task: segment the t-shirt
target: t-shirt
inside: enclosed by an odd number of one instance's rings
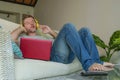
[[[37,35],[35,36],[29,36],[24,33],[19,36],[18,41],[18,45],[20,45],[20,38],[24,37],[27,38],[31,38],[44,40],[48,40],[52,41],[52,44],[54,42],[54,38],[50,35],[48,34],[42,33],[41,29],[37,29],[36,32]]]

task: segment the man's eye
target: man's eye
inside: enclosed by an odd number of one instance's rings
[[[29,23],[23,23],[26,25],[31,24]]]

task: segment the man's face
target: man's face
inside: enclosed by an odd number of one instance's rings
[[[27,18],[24,20],[24,26],[28,33],[34,33],[36,30],[36,25],[35,20],[31,17]]]

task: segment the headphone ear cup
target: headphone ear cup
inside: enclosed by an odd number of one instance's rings
[[[39,28],[39,24],[37,20],[35,18],[35,21],[37,29]]]

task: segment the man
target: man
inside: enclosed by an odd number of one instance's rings
[[[74,25],[73,25],[69,23],[64,25],[62,29],[60,30],[59,34],[58,34],[52,30],[49,26],[45,25],[39,25],[36,21],[34,17],[30,15],[28,15],[23,18],[23,26],[19,27],[16,29],[11,33],[13,41],[18,42],[18,39],[21,33],[23,33],[27,36],[36,36],[38,35],[37,32],[41,33],[39,37],[43,36],[44,38],[49,40],[49,38],[47,38],[46,34],[49,34],[55,38],[52,48],[51,55],[51,61],[59,62],[62,63],[66,64],[70,63],[75,59],[73,58],[77,57],[81,63],[84,70],[87,71],[99,71],[108,70],[109,68],[114,66],[114,64],[106,62],[102,62],[99,57],[98,51],[95,44],[92,36],[90,32],[87,28],[81,28],[78,32],[75,28]]]

